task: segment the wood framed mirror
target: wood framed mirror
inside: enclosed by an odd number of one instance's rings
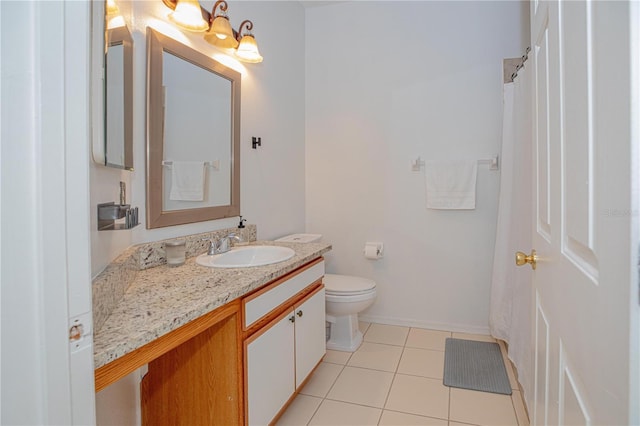
[[[150,28],[147,28],[147,136],[146,180],[147,225],[149,229],[238,216],[240,212],[240,99],[241,75],[211,58]],[[176,190],[181,184],[195,177],[202,177],[203,183],[198,196]]]

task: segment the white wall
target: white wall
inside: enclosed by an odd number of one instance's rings
[[[90,175],[90,216],[91,222],[90,226],[91,238],[91,271],[93,278],[100,272],[120,253],[132,244],[132,232],[124,231],[97,231],[97,204],[111,202],[119,203],[119,181],[125,182],[127,191],[126,202],[131,203],[132,183],[132,176],[139,176],[144,179],[144,157],[141,162],[136,162],[136,170],[132,172],[106,167],[91,161],[89,169]],[[131,24],[132,16],[132,3],[119,2],[120,9],[127,22]],[[104,124],[96,120],[91,120],[92,134],[101,132],[101,128]],[[134,120],[144,119],[144,108],[134,111]],[[133,143],[144,143],[144,132],[141,139],[137,137]],[[94,2],[91,7],[100,7],[100,2]],[[96,108],[96,100],[92,99],[92,108]],[[137,45],[133,49],[141,49]],[[91,37],[97,37],[93,33]],[[99,72],[92,69],[91,72]],[[99,128],[94,130],[95,125]],[[92,50],[91,54],[96,55]]]
[[[235,29],[243,19],[251,19],[255,25],[253,31],[264,59],[264,63],[242,65],[237,62],[229,64],[243,74],[241,93],[241,214],[251,223],[258,225],[258,238],[269,239],[291,232],[298,232],[304,228],[305,201],[304,196],[304,8],[297,2],[230,2],[228,14]],[[128,202],[140,208],[140,217],[143,224],[131,231],[96,231],[92,223],[92,274],[96,275],[129,245],[235,226],[239,221],[234,218],[149,230],[145,229],[145,154],[146,44],[145,35],[147,25],[209,55],[220,55],[221,51],[204,42],[202,35],[177,31],[175,26],[168,24],[165,16],[171,11],[159,1],[143,1],[129,2],[119,1],[119,5],[132,33],[134,43],[134,172],[121,172],[93,164],[91,171],[92,221],[97,203],[118,200],[118,181],[128,179]],[[251,147],[251,136],[262,137],[262,147],[254,151]],[[202,6],[210,10],[214,2],[202,1]]]
[[[111,385],[96,394],[96,425],[105,426],[111,425],[115,426],[126,425],[132,426],[141,424],[141,406],[140,383],[141,379],[146,373],[146,367],[133,372]]]
[[[251,19],[255,25],[253,31],[264,59],[263,63],[242,65],[236,61],[229,64],[242,74],[241,103],[241,213],[249,222],[258,226],[258,238],[269,239],[304,229],[304,106],[304,10],[298,2],[243,2],[229,2],[228,14],[235,29],[243,19]],[[166,16],[170,10],[160,1],[118,2],[134,38],[134,172],[123,172],[93,164],[91,168],[91,213],[93,222],[97,202],[118,201],[119,181],[126,180],[128,190],[127,201],[140,208],[140,218],[144,223],[145,211],[145,165],[146,25],[210,55],[219,55],[220,51],[204,42],[201,35],[181,33],[174,26],[167,24]],[[134,244],[236,226],[238,222],[237,217],[221,220],[149,230],[143,224],[131,231],[95,231],[97,224],[92,223],[92,272],[95,276],[127,247]],[[96,394],[97,423],[101,425],[116,424],[137,424],[139,420],[138,403],[139,394],[137,372]],[[262,137],[262,147],[254,151],[251,147],[251,136]],[[202,1],[202,5],[210,10],[214,3]],[[215,56],[222,61],[226,58]]]
[[[483,159],[499,153],[502,110],[502,58],[521,56],[527,43],[523,38],[528,24],[527,6],[517,2],[343,2],[306,10],[306,232],[321,233],[334,247],[328,258],[328,271],[374,278],[378,285],[378,300],[361,318],[394,324],[413,325],[463,331],[488,332],[489,294],[500,174],[480,165],[478,173],[476,211],[438,211],[425,209],[424,172],[412,172],[410,165],[419,155],[422,159]],[[378,261],[366,260],[361,253],[366,241],[384,241],[386,257]]]

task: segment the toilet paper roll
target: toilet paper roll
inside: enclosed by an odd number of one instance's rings
[[[366,242],[364,250],[364,254],[367,259],[374,259],[374,260],[382,258],[383,254],[383,244],[379,242]]]

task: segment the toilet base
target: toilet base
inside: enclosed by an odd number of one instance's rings
[[[358,326],[358,319],[357,314],[354,314],[338,317],[327,314],[327,321],[331,324],[330,329],[330,337],[326,344],[327,349],[348,352],[353,352],[357,350],[363,341],[363,335]]]

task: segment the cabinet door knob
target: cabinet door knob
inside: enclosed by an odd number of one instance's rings
[[[295,316],[292,315],[289,319],[290,322],[294,323],[295,321]]]
[[[303,311],[301,310],[300,309],[297,313],[298,317],[302,317],[303,315]]]

